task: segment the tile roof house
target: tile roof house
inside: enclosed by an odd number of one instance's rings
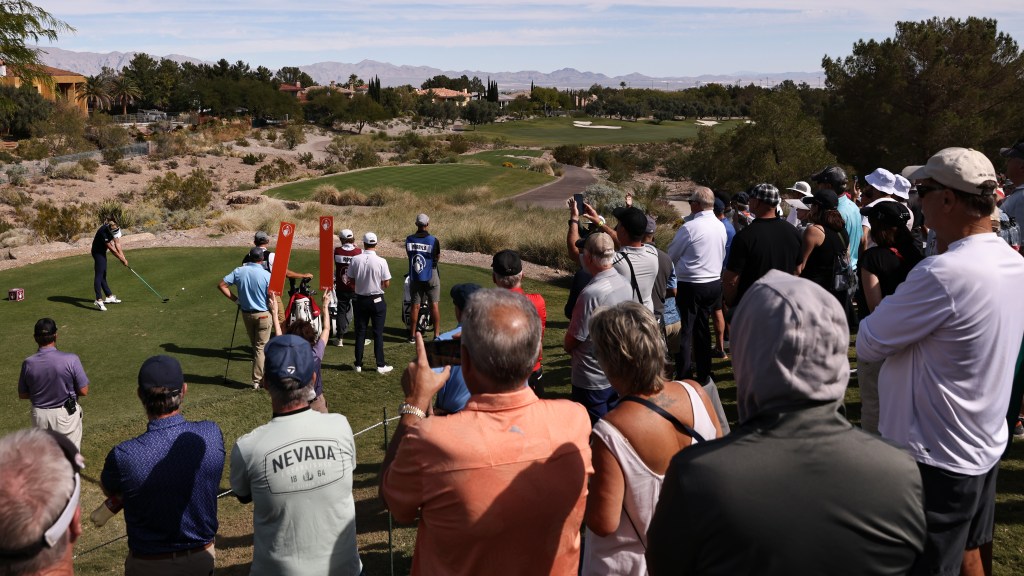
[[[30,82],[44,98],[51,101],[64,100],[75,105],[84,114],[88,114],[88,104],[86,100],[76,98],[86,82],[86,77],[75,72],[60,69],[44,65],[39,65],[38,70],[42,76],[50,77],[52,84],[40,78],[34,79]],[[7,67],[4,62],[0,60],[0,85],[6,85],[16,88],[21,86],[24,82],[23,78],[14,74],[12,70]]]
[[[443,88],[433,88],[417,90],[416,94],[421,96],[430,94],[432,97],[433,101],[451,101],[460,106],[465,106],[469,101],[473,95],[469,93],[467,89],[460,91]]]

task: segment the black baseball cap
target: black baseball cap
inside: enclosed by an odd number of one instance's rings
[[[884,201],[876,203],[872,206],[868,206],[861,209],[861,214],[869,218],[873,226],[878,225],[886,227],[896,227],[905,226],[910,219],[911,215],[909,209],[899,202],[891,201]]]
[[[49,336],[57,333],[57,326],[54,320],[47,317],[48,318],[43,318],[37,321],[34,328],[34,336]]]
[[[513,276],[522,272],[522,264],[520,256],[516,251],[510,250],[501,250],[493,256],[491,265],[493,272],[501,276]]]
[[[613,215],[624,228],[631,237],[639,237],[644,235],[647,227],[647,218],[643,211],[635,207],[620,207],[613,210]]]
[[[845,185],[848,180],[846,173],[840,166],[834,165],[825,168],[811,177],[812,182],[836,185]]]
[[[464,309],[465,308],[469,298],[472,294],[482,289],[480,285],[473,283],[461,283],[453,286],[449,292],[455,306],[460,309]]]
[[[140,389],[164,388],[176,392],[182,389],[184,381],[183,373],[179,362],[172,357],[165,355],[157,355],[149,358],[143,363],[138,374],[138,385]]]

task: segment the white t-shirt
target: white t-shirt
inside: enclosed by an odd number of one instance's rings
[[[635,276],[640,295],[642,299],[641,303],[650,311],[654,311],[652,296],[654,284],[657,280],[659,268],[657,249],[649,245],[642,245],[638,247],[623,246],[614,257],[612,266],[625,280],[630,287],[631,299],[635,299],[632,292],[630,263],[632,267],[632,272]],[[629,263],[625,262],[628,256]]]
[[[1024,334],[1024,300],[1019,298],[1020,287],[1024,285],[1024,260],[994,233],[983,233],[952,242],[945,253],[927,258],[915,267],[893,295],[887,296],[870,316],[861,321],[856,345],[858,358],[872,362],[885,361],[879,376],[880,434],[907,449],[918,462],[958,473],[975,476],[985,473],[998,463],[1007,441],[1006,411],[1009,401],[1016,360]]]
[[[361,567],[356,542],[355,508],[352,493],[352,477],[356,463],[354,437],[347,419],[339,414],[325,414],[308,410],[275,417],[268,423],[239,438],[231,453],[230,486],[236,495],[253,499],[253,552],[251,575],[359,574]]]
[[[392,279],[387,261],[377,255],[374,250],[366,250],[353,258],[345,274],[346,277],[353,281],[356,295],[366,296],[383,294],[382,282]]]

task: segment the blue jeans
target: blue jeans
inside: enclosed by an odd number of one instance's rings
[[[363,358],[365,341],[368,324],[372,323],[374,338],[374,354],[378,368],[384,366],[383,333],[386,314],[386,303],[383,295],[365,296],[356,296],[354,308],[355,366],[361,368]]]

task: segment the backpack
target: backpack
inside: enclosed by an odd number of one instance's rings
[[[310,296],[315,294],[315,290],[309,288],[310,279],[303,279],[298,289],[294,288],[294,279],[290,279],[292,287],[289,291],[290,296],[286,321],[286,327],[294,322],[301,321],[309,322],[313,328],[317,338],[319,338],[323,328],[321,316],[321,311],[316,303]]]
[[[852,268],[850,263],[849,254],[845,251],[836,255],[833,267],[833,291],[838,292],[847,292],[856,288],[856,273]]]

